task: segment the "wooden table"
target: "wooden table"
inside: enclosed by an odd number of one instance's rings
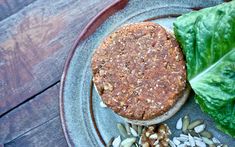
[[[89,21],[100,11],[115,1],[113,0],[0,0],[0,146],[18,146],[22,147],[29,146],[48,146],[52,147],[57,146],[67,146],[61,126],[59,114],[59,94],[60,78],[62,73],[65,60],[72,45],[78,35]]]

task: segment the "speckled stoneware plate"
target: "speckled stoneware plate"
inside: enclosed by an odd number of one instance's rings
[[[61,82],[60,101],[60,111],[62,124],[65,136],[69,146],[89,147],[96,146],[104,146],[111,137],[120,135],[119,134],[116,128],[116,124],[123,121],[122,119],[109,109],[100,107],[100,99],[92,83],[91,62],[92,53],[102,40],[107,35],[121,25],[135,22],[148,21],[152,21],[160,24],[172,30],[172,24],[177,16],[192,11],[222,3],[224,1],[218,0],[143,0],[132,0],[128,1],[124,0],[116,0],[113,4],[97,15],[86,28],[78,38],[67,60]],[[175,124],[178,118],[183,116],[189,114],[192,119],[200,118],[205,120],[208,130],[212,132],[222,143],[225,143],[232,147],[235,147],[235,140],[227,135],[216,129],[214,123],[207,115],[203,113],[195,102],[192,93],[188,100],[181,110],[168,120],[166,122],[170,127],[174,135],[179,135],[180,132],[175,129]]]

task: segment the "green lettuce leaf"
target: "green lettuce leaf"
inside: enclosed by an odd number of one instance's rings
[[[182,48],[186,58],[187,76],[190,84],[196,95],[195,97],[202,110],[210,115],[215,121],[219,129],[232,136],[235,137],[235,1],[226,3],[213,7],[189,13],[178,17],[174,24],[174,32],[176,37]]]

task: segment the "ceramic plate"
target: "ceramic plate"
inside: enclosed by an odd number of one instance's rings
[[[60,111],[62,124],[65,136],[69,146],[103,146],[108,142],[111,137],[120,135],[119,134],[116,128],[116,124],[124,121],[109,109],[100,107],[100,99],[92,83],[91,62],[92,53],[104,38],[106,36],[117,28],[124,24],[145,21],[152,21],[160,24],[172,30],[172,24],[177,16],[192,11],[222,3],[222,0],[177,0],[179,1],[173,0],[132,0],[128,1],[125,0],[114,1],[114,3],[96,16],[78,38],[67,60],[61,82],[60,97]],[[227,135],[216,129],[214,123],[207,115],[203,113],[195,102],[192,93],[188,100],[181,110],[171,118],[165,122],[169,125],[174,135],[179,135],[180,132],[175,129],[175,123],[177,119],[189,113],[191,119],[201,119],[205,120],[208,130],[212,132],[222,143],[225,143],[231,146],[235,144],[235,140]],[[111,16],[107,18],[110,14]]]

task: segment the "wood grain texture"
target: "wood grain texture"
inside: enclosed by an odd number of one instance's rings
[[[3,116],[0,120],[0,144],[3,143],[11,142],[13,140],[17,140],[17,138],[19,138],[23,136],[28,136],[24,134],[29,134],[38,127],[43,125],[49,121],[58,117],[59,115],[59,84],[57,84],[49,89],[43,93],[37,96],[31,100],[15,109],[6,115]],[[51,130],[52,132],[59,131],[61,128],[60,124],[55,124],[58,125]],[[44,134],[49,138],[53,139],[53,134],[52,136],[47,134]],[[60,121],[57,122],[60,123]]]
[[[36,0],[0,0],[0,21],[19,11],[19,10],[35,1]]]
[[[4,146],[7,147],[36,147],[34,146],[43,147],[66,147],[68,146],[64,137],[60,122],[59,116],[56,117],[42,125],[30,131],[10,142],[5,144]]]
[[[7,114],[5,113],[17,106],[29,98],[42,91],[55,83],[59,80],[62,73],[64,62],[68,52],[77,36],[88,22],[101,10],[105,7],[111,4],[114,0],[54,0],[48,1],[38,0],[23,8],[15,14],[5,19],[0,22],[0,115]]]

